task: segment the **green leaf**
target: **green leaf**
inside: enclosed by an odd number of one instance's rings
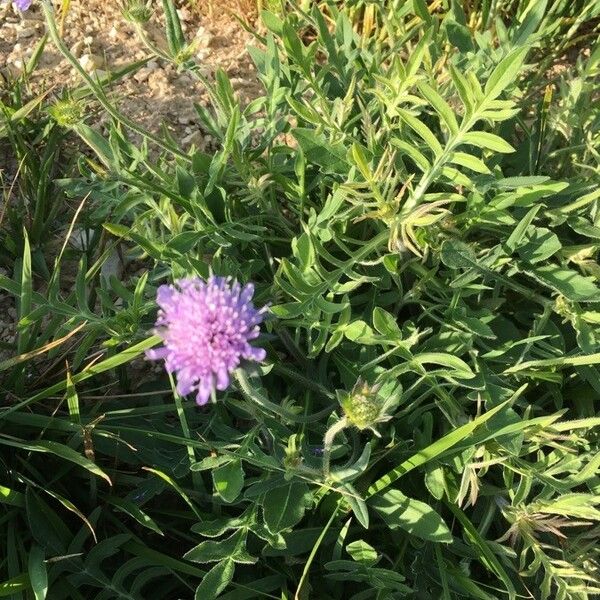
[[[18,593],[29,588],[29,580],[27,574],[22,574],[0,583],[0,598],[5,597],[16,598]]]
[[[277,16],[272,12],[267,10],[263,10],[260,14],[261,19],[266,28],[277,35],[281,35],[283,31],[283,21]]]
[[[225,502],[230,503],[234,501],[239,496],[244,484],[244,472],[240,460],[234,460],[213,470],[212,475],[215,490],[218,494]]]
[[[600,364],[600,353],[596,353],[578,356],[568,357],[561,357],[550,359],[546,359],[527,361],[506,369],[504,372],[508,374],[526,370],[549,367],[552,368],[559,368],[583,366]]]
[[[39,545],[55,554],[64,554],[68,546],[68,542],[72,537],[71,533],[67,527],[50,506],[46,503],[29,487],[26,493],[26,515],[30,531]]]
[[[352,485],[346,482],[342,487],[344,491],[343,497],[350,507],[354,515],[358,521],[365,529],[369,529],[369,517],[368,508],[366,502]]]
[[[537,204],[531,208],[514,229],[506,241],[505,244],[509,251],[514,251],[519,245],[525,234],[541,207],[541,204]]]
[[[576,302],[600,302],[600,290],[594,283],[595,277],[585,277],[573,270],[553,264],[522,270],[525,274],[532,277],[545,286],[561,294],[569,300]]]
[[[402,336],[396,317],[391,314],[380,307],[376,307],[373,311],[373,324],[375,328],[380,334],[391,337],[397,337],[399,340]]]
[[[21,493],[17,491],[4,486],[0,485],[0,503],[8,504],[14,506],[19,507],[23,507],[25,504],[25,496]]]
[[[28,443],[20,442],[10,439],[0,438],[0,444],[20,448],[34,452],[51,453],[63,459],[73,463],[104,479],[109,485],[113,485],[107,474],[102,470],[93,462],[69,447],[54,441],[46,440],[40,440],[34,443]]]
[[[377,512],[391,529],[402,528],[411,534],[431,542],[442,543],[451,543],[453,538],[449,529],[441,517],[429,504],[407,497],[398,490],[392,489],[381,495],[377,495],[369,501],[369,505]]]
[[[455,47],[463,54],[473,50],[473,43],[471,31],[464,25],[453,20],[447,20],[445,24],[448,40]]]
[[[487,101],[492,100],[498,97],[506,87],[515,82],[529,48],[527,47],[520,47],[511,51],[496,67],[485,85],[484,92]]]
[[[344,329],[344,334],[351,341],[366,345],[373,345],[377,343],[377,339],[375,338],[375,334],[370,326],[362,320],[356,320],[349,324]]]
[[[369,565],[373,565],[378,561],[379,557],[376,550],[366,542],[362,540],[356,540],[346,546],[346,550],[353,560]]]
[[[200,563],[217,562],[229,559],[235,562],[246,564],[254,564],[257,560],[248,554],[245,548],[246,533],[243,529],[239,529],[229,537],[222,540],[210,540],[204,541],[189,551],[184,555],[184,559]]]
[[[293,134],[302,149],[307,160],[312,163],[322,168],[322,173],[339,174],[347,173],[349,166],[346,159],[347,154],[347,150],[343,144],[339,142],[334,144],[330,143],[313,129],[295,128]]]
[[[31,251],[27,231],[23,228],[24,245],[20,277],[20,289],[18,311],[19,322],[32,311],[32,299],[33,289],[32,274]],[[27,329],[19,331],[18,338],[17,350],[20,355],[27,350],[28,340]]]
[[[456,117],[452,109],[437,91],[426,83],[421,81],[418,85],[420,91],[433,107],[447,127],[451,134],[456,134],[459,128]]]
[[[482,537],[477,529],[471,522],[460,508],[450,503],[446,504],[460,522],[463,528],[463,534],[465,538],[474,548],[480,561],[500,578],[504,584],[510,599],[516,598],[516,591],[510,577],[490,547],[489,543]]]
[[[428,126],[405,110],[401,109],[398,109],[398,114],[409,126],[412,129],[421,137],[436,156],[440,156],[443,151],[442,146],[435,135]]]
[[[263,515],[266,525],[270,532],[274,534],[293,527],[300,522],[304,515],[309,494],[308,487],[305,483],[294,481],[284,486],[276,488],[265,495],[263,502]]]
[[[476,376],[475,375],[467,363],[461,359],[451,354],[429,352],[431,353],[424,353],[414,356],[411,360],[411,362],[422,366],[426,364],[436,364],[451,369],[450,375],[462,379],[470,379]]]
[[[197,517],[201,520],[202,518],[196,507],[192,502],[187,494],[175,480],[165,473],[159,470],[148,467],[141,467],[145,470],[155,475],[164,481],[174,489],[191,509]]]
[[[526,237],[526,243],[518,247],[518,253],[521,258],[532,264],[544,261],[557,253],[562,247],[557,235],[548,229],[537,227],[531,227],[528,231]]]
[[[185,46],[185,40],[176,7],[173,0],[163,0],[163,8],[165,17],[166,31],[166,35],[170,53],[174,59]]]
[[[480,131],[472,131],[463,134],[460,139],[462,143],[472,145],[484,149],[502,153],[511,153],[516,151],[508,142],[506,142],[503,138],[491,133]]]
[[[600,521],[600,510],[594,506],[600,504],[600,497],[594,494],[578,493],[569,493],[548,501],[541,501],[535,504],[537,511],[542,513],[549,514],[560,515],[577,519],[584,519],[594,521]]]
[[[119,510],[130,516],[141,525],[151,530],[160,535],[165,535],[162,531],[151,517],[143,511],[133,502],[124,498],[119,498],[115,496],[109,496],[106,500],[106,502],[114,506]]]
[[[413,3],[413,10],[415,14],[428,24],[431,24],[432,18],[428,10],[426,0],[413,0],[412,5]]]
[[[232,581],[235,569],[235,562],[231,559],[227,559],[217,563],[204,577],[198,586],[195,593],[195,600],[212,600],[218,597]]]
[[[528,387],[524,385],[508,399],[490,410],[474,419],[474,420],[451,431],[443,437],[418,452],[373,483],[368,490],[367,497],[370,497],[380,492],[388,487],[395,481],[415,468],[423,465],[449,450],[460,442],[462,442],[472,433],[512,402]]]
[[[450,158],[450,162],[454,163],[478,173],[488,174],[490,171],[486,164],[478,158],[463,152],[455,151]]]
[[[37,545],[35,545],[29,550],[28,565],[28,571],[30,583],[36,600],[44,600],[46,597],[48,589],[48,576],[45,561],[44,562],[45,554],[44,549]]]

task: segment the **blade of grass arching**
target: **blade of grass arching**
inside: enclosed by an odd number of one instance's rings
[[[481,536],[475,527],[459,507],[450,502],[446,502],[447,506],[462,525],[465,536],[467,540],[475,550],[481,562],[490,570],[497,575],[504,585],[509,599],[514,600],[517,596],[517,592],[510,577],[485,540]]]
[[[159,336],[152,336],[103,361],[84,368],[83,371],[73,376],[72,380],[75,384],[88,379],[96,375],[118,367],[129,362],[157,344],[162,340]],[[0,412],[0,416],[4,416],[17,411],[31,404],[46,398],[64,390],[67,385],[66,379],[51,386],[28,399],[20,402]]]
[[[85,525],[89,529],[96,544],[98,542],[96,534],[94,529],[92,525],[85,515],[70,501],[66,498],[59,494],[51,490],[47,489],[41,488],[42,490],[53,498],[66,508],[69,511],[76,515],[80,519],[82,520]]]
[[[308,577],[310,567],[323,540],[327,532],[331,526],[338,512],[341,503],[338,502],[328,521],[315,542],[304,567],[296,592],[294,596],[294,600],[299,600],[305,596],[301,594],[304,583]]]
[[[157,476],[161,479],[167,483],[176,490],[181,497],[191,509],[199,520],[202,521],[204,520],[199,512],[188,496],[182,488],[169,476],[163,472],[159,470],[148,467],[141,467],[145,470]]]
[[[19,108],[19,109],[9,115],[3,115],[6,119],[5,123],[0,124],[0,140],[7,135],[7,128],[30,115],[43,101],[45,97],[53,90],[49,89],[38,95]]]
[[[145,66],[148,62],[152,60],[153,56],[149,56],[142,59],[130,63],[103,76],[100,80],[104,86],[109,86],[114,83],[119,81],[128,75],[135,73],[141,68]],[[80,100],[93,95],[93,91],[87,86],[83,85],[74,89],[69,95],[75,100]]]
[[[552,369],[558,369],[568,367],[582,366],[600,364],[600,352],[593,354],[568,357],[562,357],[550,359],[535,360],[529,361],[516,365],[505,370],[503,374],[512,374],[532,369],[548,367]]]
[[[370,486],[367,492],[366,499],[380,492],[388,487],[395,481],[407,473],[415,468],[423,465],[456,445],[514,401],[524,391],[527,386],[525,385],[515,392],[513,396],[470,422],[455,429],[440,439],[423,449],[383,476]]]
[[[25,506],[25,497],[22,493],[4,486],[0,485],[0,503],[8,504],[13,506],[20,507]]]
[[[85,321],[63,337],[47,344],[42,347],[35,350],[12,357],[4,361],[0,362],[0,372],[1,372],[49,351],[59,346],[81,330],[86,325]]]
[[[48,38],[48,34],[44,34],[43,36],[36,45],[31,56],[24,67],[23,72],[25,76],[32,74],[38,65],[41,57],[45,48]]]
[[[29,578],[27,574],[23,573],[6,581],[0,583],[0,598],[8,597],[13,598],[20,598],[22,595],[16,596],[17,593],[30,589]]]
[[[438,569],[438,572],[440,576],[443,594],[440,600],[451,600],[452,598],[449,588],[448,581],[447,573],[445,567],[443,563],[443,559],[439,544],[433,544],[434,547]]]
[[[40,440],[34,443],[30,443],[19,440],[15,438],[8,438],[0,433],[0,445],[36,452],[53,454],[58,457],[73,463],[102,478],[110,485],[113,485],[107,474],[94,463],[68,446],[54,441],[46,440]]]
[[[141,525],[149,529],[162,536],[164,536],[164,534],[153,519],[143,511],[134,503],[126,499],[119,498],[115,496],[109,496],[104,500],[108,503],[114,506],[119,510],[130,516]]]

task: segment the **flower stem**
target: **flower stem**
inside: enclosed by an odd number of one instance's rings
[[[246,372],[241,368],[234,371],[234,376],[238,384],[239,389],[246,398],[257,404],[261,407],[270,411],[289,421],[299,423],[306,423],[318,421],[330,414],[333,409],[333,406],[328,407],[316,413],[309,415],[303,416],[290,411],[283,407],[270,401],[265,395],[251,385],[248,379]]]
[[[169,378],[173,394],[174,401],[181,426],[183,434],[187,440],[191,440],[191,435],[184,409],[181,396],[177,391],[173,376],[169,373]],[[200,473],[196,471],[192,471],[192,480],[195,491],[205,491],[205,486]],[[197,460],[193,446],[186,444],[187,453],[190,461],[190,465],[194,464]]]
[[[323,478],[326,479],[330,476],[330,462],[332,446],[336,435],[349,425],[346,417],[343,417],[333,424],[327,431],[324,437],[323,460]]]

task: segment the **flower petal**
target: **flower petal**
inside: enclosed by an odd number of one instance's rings
[[[200,380],[198,388],[198,393],[196,397],[196,403],[201,406],[206,404],[210,397],[213,388],[212,383],[212,377],[204,378]]]

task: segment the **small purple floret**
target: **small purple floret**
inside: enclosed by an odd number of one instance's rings
[[[14,0],[15,3],[17,7],[20,11],[25,11],[30,8],[31,5],[33,0]]]
[[[195,391],[198,405],[205,405],[214,389],[223,390],[229,386],[231,373],[239,366],[242,360],[263,361],[267,355],[264,349],[251,346],[250,341],[256,339],[267,308],[256,309],[251,301],[254,291],[254,284],[248,284],[242,288],[238,282],[232,282],[230,278],[212,276],[206,281],[197,277],[184,278],[173,285],[162,285],[157,290],[157,303],[160,307],[156,324],[158,334],[163,338],[164,346],[146,352],[147,357],[152,360],[164,359],[167,372],[177,374],[177,392],[183,396]]]

